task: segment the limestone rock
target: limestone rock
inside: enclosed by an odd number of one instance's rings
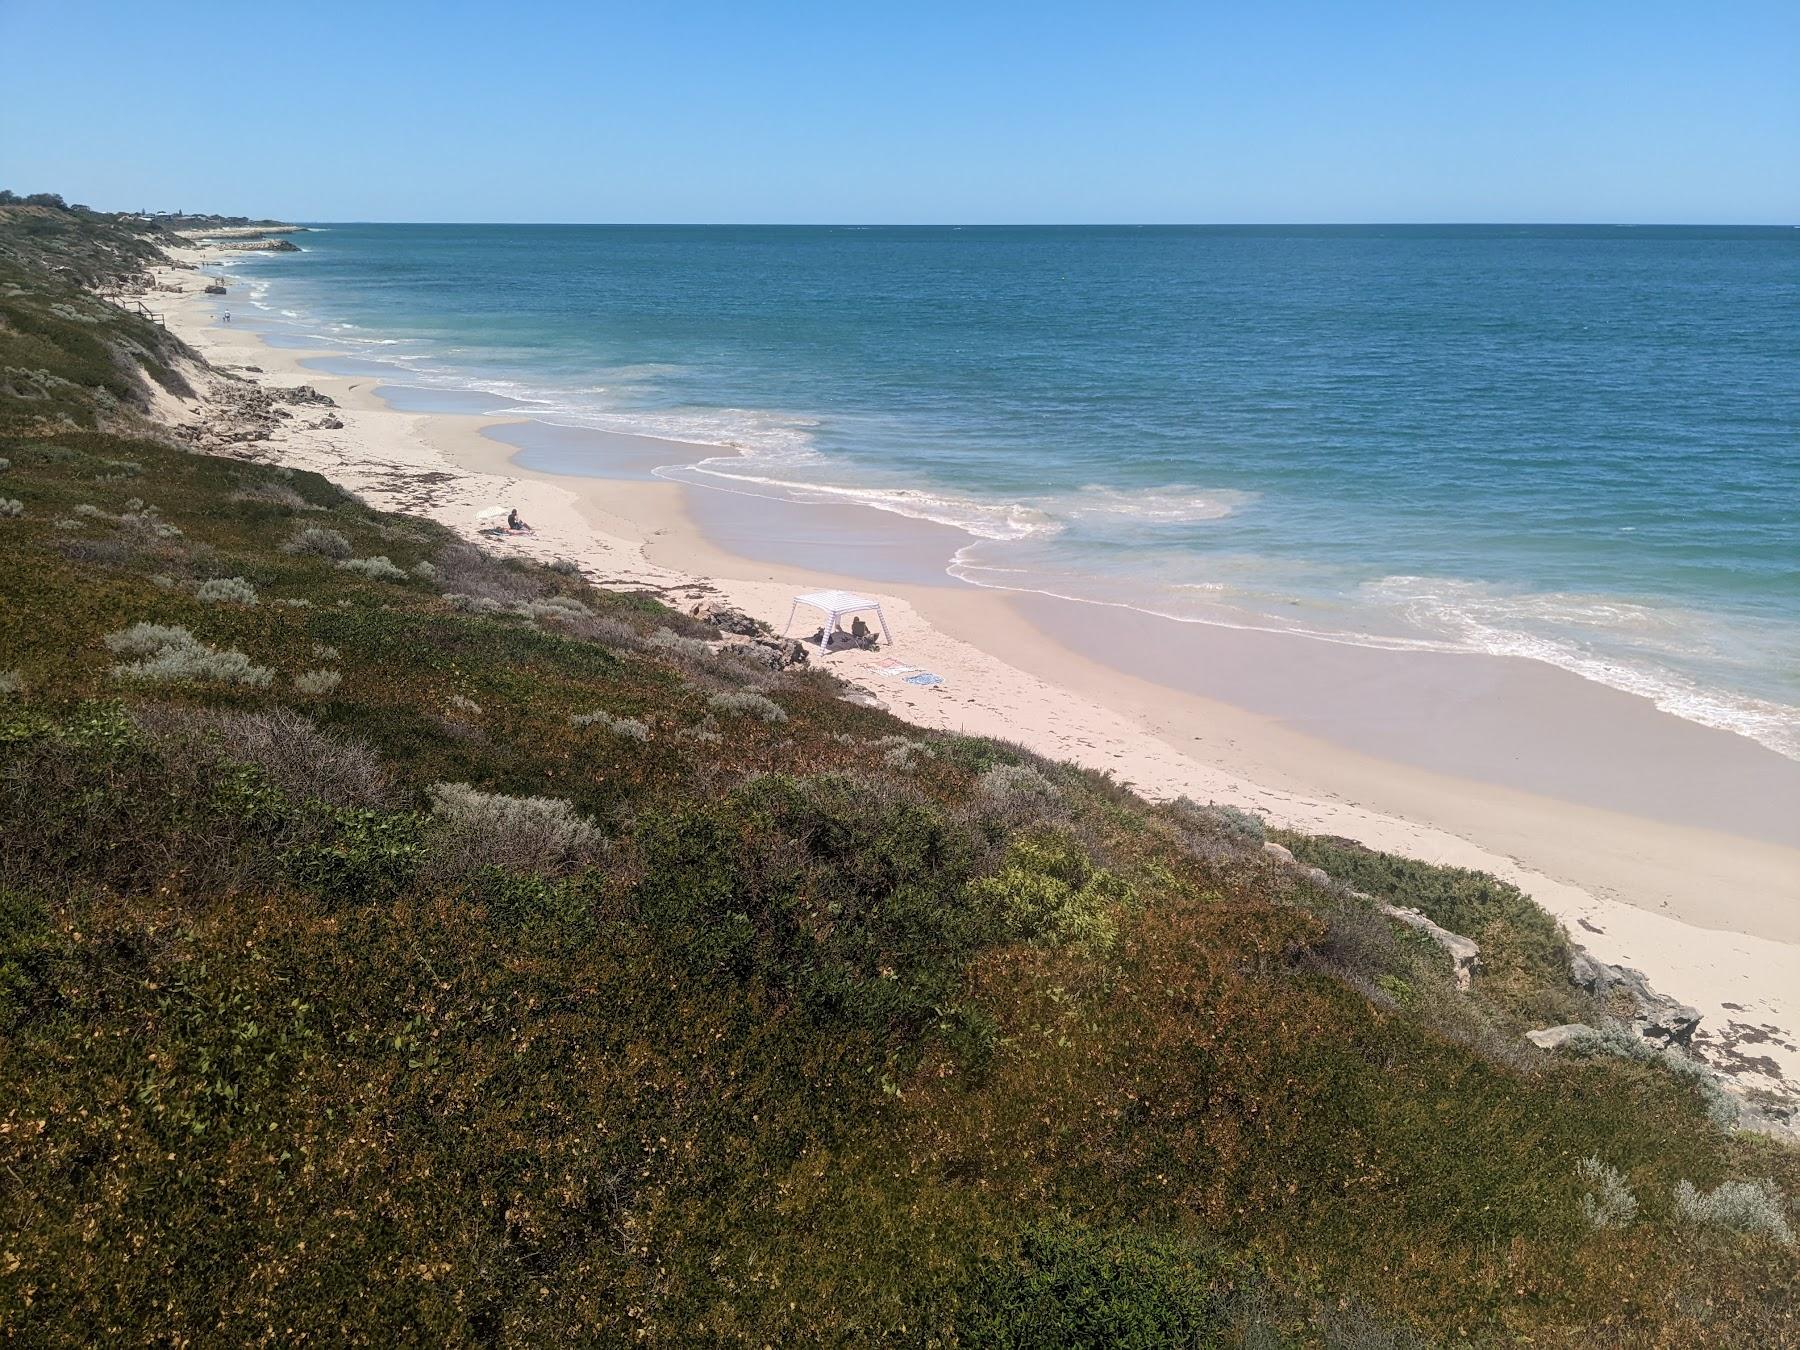
[[[313,405],[332,407],[336,405],[333,399],[309,385],[270,389],[269,393],[272,398],[283,403]]]
[[[688,611],[691,615],[717,628],[723,633],[754,638],[773,636],[769,625],[744,612],[716,599],[707,598],[696,602]]]
[[[1280,862],[1292,864],[1295,860],[1293,855],[1286,847],[1271,841],[1267,841],[1262,844],[1262,849],[1264,853]]]
[[[1579,1023],[1561,1025],[1543,1029],[1527,1031],[1526,1038],[1543,1050],[1554,1050],[1572,1042],[1596,1035],[1594,1028]]]
[[[1378,902],[1378,907],[1382,913],[1422,932],[1440,945],[1451,956],[1454,977],[1458,988],[1467,991],[1470,987],[1473,972],[1480,968],[1480,946],[1473,940],[1446,930],[1418,910]]]
[[[744,643],[734,644],[731,649],[750,659],[778,671],[807,665],[809,658],[804,645],[795,640],[769,637],[755,637]]]
[[[1699,1011],[1651,988],[1645,976],[1636,970],[1599,961],[1584,949],[1578,948],[1570,961],[1570,973],[1576,984],[1612,1006],[1622,1020],[1629,1020],[1638,1033],[1647,1039],[1669,1045],[1688,1046],[1701,1020]]]

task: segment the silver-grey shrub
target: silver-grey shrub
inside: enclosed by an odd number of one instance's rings
[[[22,674],[16,670],[0,671],[0,697],[14,697],[24,693],[25,683]]]
[[[351,544],[343,534],[331,529],[315,526],[309,526],[299,530],[282,548],[290,554],[317,556],[335,560],[349,559],[353,551]]]
[[[102,641],[113,652],[125,655],[149,655],[171,646],[195,643],[191,630],[181,626],[156,624],[140,620],[129,628],[106,635]]]
[[[560,596],[551,597],[523,602],[515,606],[514,612],[533,620],[548,619],[571,621],[591,617],[593,611],[585,604],[572,598]]]
[[[1180,796],[1170,803],[1169,808],[1178,818],[1212,833],[1221,833],[1259,844],[1265,841],[1267,836],[1267,824],[1260,816],[1229,804],[1211,803],[1203,805],[1185,796]]]
[[[1786,1214],[1785,1199],[1770,1178],[1760,1178],[1748,1181],[1726,1181],[1709,1192],[1702,1192],[1689,1181],[1682,1181],[1675,1187],[1674,1200],[1676,1215],[1687,1223],[1716,1225],[1738,1232],[1763,1237],[1783,1245],[1793,1245],[1795,1238]]]
[[[273,785],[298,801],[317,800],[339,807],[373,807],[387,804],[393,795],[390,780],[376,752],[364,741],[327,734],[304,716],[283,706],[259,712],[229,712],[146,705],[132,710],[134,721],[155,739],[188,755],[208,755],[258,768]]]
[[[410,573],[416,578],[426,581],[434,581],[438,575],[438,570],[431,562],[422,560],[413,566]]]
[[[127,503],[126,510],[116,519],[121,527],[137,531],[159,539],[181,538],[183,532],[177,527],[162,518],[158,507],[144,503],[141,499],[134,498]]]
[[[1582,1213],[1590,1226],[1599,1229],[1628,1227],[1636,1217],[1638,1203],[1620,1173],[1596,1157],[1589,1156],[1579,1163],[1577,1169],[1579,1176],[1591,1188],[1582,1198]]]
[[[139,656],[141,660],[113,665],[112,674],[118,678],[156,683],[193,682],[236,684],[252,687],[267,687],[274,674],[269,668],[254,665],[244,653],[234,650],[220,650],[198,641],[185,627],[141,623],[107,636],[102,640],[117,654]]]
[[[883,751],[883,763],[892,769],[907,770],[916,767],[917,756],[931,753],[930,747],[926,743],[897,735],[883,736],[873,744]]]
[[[1030,765],[1004,764],[992,767],[982,773],[976,784],[975,808],[982,817],[1008,827],[1014,827],[1042,819],[1066,814],[1066,804],[1058,787],[1040,771]]]
[[[230,495],[230,501],[272,506],[295,511],[322,509],[314,506],[292,488],[280,483],[257,483],[244,486]]]
[[[244,578],[232,577],[207,580],[198,585],[195,594],[198,599],[207,603],[228,603],[253,606],[258,605],[258,595],[254,586]]]
[[[765,696],[751,691],[740,690],[715,693],[708,698],[708,707],[714,711],[734,715],[754,716],[767,723],[785,722],[788,718],[785,710]]]
[[[713,649],[703,640],[683,637],[666,628],[659,628],[644,641],[647,648],[675,656],[697,661],[709,660],[713,655]]]
[[[295,689],[300,693],[317,696],[327,694],[336,689],[342,680],[341,674],[335,670],[319,669],[304,672],[295,676],[293,681]]]
[[[432,812],[429,835],[433,855],[426,869],[440,879],[464,878],[486,867],[551,874],[573,871],[601,854],[606,842],[601,830],[565,800],[539,797],[516,797],[481,791],[465,783],[438,783],[428,789]]]
[[[19,499],[5,498],[0,498],[0,518],[17,518],[23,516],[25,511],[23,502]]]
[[[640,742],[649,740],[650,727],[640,719],[612,716],[601,709],[572,715],[569,720],[571,725],[578,728],[596,726],[613,734]]]
[[[444,601],[453,608],[464,612],[482,614],[497,614],[507,612],[507,607],[500,601],[484,596],[477,596],[461,593],[449,593],[444,596]]]
[[[407,581],[407,574],[383,554],[371,557],[346,559],[337,563],[340,569],[353,571],[371,579],[395,582]]]

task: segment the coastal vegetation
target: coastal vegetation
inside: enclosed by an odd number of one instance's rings
[[[214,1342],[1088,1345],[1783,1345],[1796,1337],[1795,1148],[1720,1125],[1700,1084],[1652,1057],[1545,1054],[1522,1034],[1552,1022],[1611,1027],[1611,1012],[1570,976],[1570,938],[1518,891],[1485,877],[1280,833],[1232,809],[1146,802],[1109,777],[1002,743],[922,730],[855,701],[818,670],[774,670],[656,596],[593,587],[574,570],[492,558],[430,521],[376,511],[320,476],[189,450],[149,421],[151,387],[178,390],[179,341],[94,298],[89,288],[155,238],[98,215],[0,207],[0,450],[12,512],[0,527],[0,1333],[19,1343]],[[1439,945],[1377,907],[1412,907],[1483,949],[1467,991]],[[56,304],[94,318],[49,323]]]

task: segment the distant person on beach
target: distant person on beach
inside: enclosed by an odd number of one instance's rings
[[[507,520],[507,529],[512,532],[529,532],[531,528],[522,518],[516,508],[510,508]]]
[[[231,316],[228,310],[223,316],[223,322],[227,324],[231,323]]]

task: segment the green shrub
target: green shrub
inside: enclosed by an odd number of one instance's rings
[[[1113,944],[1118,928],[1112,909],[1133,899],[1130,887],[1110,872],[1095,868],[1085,852],[1072,841],[1057,835],[1036,835],[1017,839],[1010,845],[1004,863],[995,874],[975,880],[969,888],[971,902],[999,915],[1007,932],[1020,939],[1054,945],[1073,944],[1102,949]]]
[[[1219,1345],[1228,1320],[1214,1291],[1219,1265],[1194,1244],[1133,1229],[1097,1230],[1063,1219],[1034,1225],[1022,1233],[1013,1252],[984,1262],[959,1298],[955,1321],[956,1343],[985,1350],[1035,1350],[1039,1347],[1118,1347],[1122,1350],[1160,1350],[1164,1347]]]
[[[1657,1066],[1698,1094],[1709,1118],[1722,1129],[1733,1129],[1741,1122],[1742,1108],[1738,1100],[1725,1091],[1716,1073],[1704,1063],[1678,1048],[1652,1042],[1627,1026],[1606,1026],[1574,1036],[1561,1047],[1565,1054],[1588,1057],[1610,1057]]]
[[[1559,924],[1518,888],[1487,874],[1459,868],[1442,867],[1371,850],[1351,840],[1280,833],[1280,840],[1301,863],[1322,868],[1337,882],[1400,907],[1416,909],[1446,930],[1471,938],[1480,945],[1482,968],[1475,978],[1476,991],[1483,1001],[1521,1024],[1539,1026],[1592,1020],[1590,1002],[1575,988],[1569,972],[1573,946]]]
[[[428,852],[423,839],[424,818],[412,813],[399,813],[357,808],[330,808],[316,817],[321,835],[286,852],[280,860],[289,879],[318,893],[325,899],[344,904],[391,900],[412,885]]]

